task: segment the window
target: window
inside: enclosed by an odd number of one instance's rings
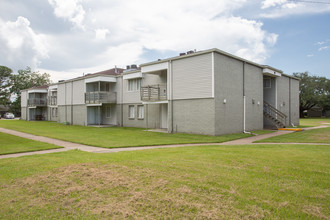
[[[106,106],[106,118],[111,118],[111,106]]]
[[[136,90],[138,90],[139,91],[141,87],[141,79],[136,79],[136,83],[137,85]]]
[[[51,108],[51,113],[52,117],[57,117],[58,115],[58,109],[56,108]]]
[[[143,105],[139,105],[137,109],[138,111],[138,119],[144,119],[144,106]]]
[[[135,80],[131,79],[132,80],[128,80],[128,91],[134,91],[134,86]]]
[[[135,110],[134,105],[129,105],[129,118],[134,119],[135,117]]]
[[[264,88],[271,88],[271,78],[266,78],[263,80],[264,86]]]
[[[141,87],[141,80],[140,78],[138,79],[129,79],[128,82],[128,91],[139,91]]]

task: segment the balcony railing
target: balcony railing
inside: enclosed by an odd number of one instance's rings
[[[116,93],[114,92],[105,92],[99,91],[101,92],[89,92],[85,93],[85,103],[88,104],[93,104],[110,103],[116,103]]]
[[[142,101],[152,101],[150,102],[159,101],[163,101],[167,100],[167,85],[165,84],[158,84],[156,85],[152,85],[142,86],[140,90],[141,98]]]
[[[28,99],[28,106],[47,106],[47,99],[45,98],[30,98],[32,99]]]
[[[57,96],[49,96],[48,99],[48,105],[55,106],[57,105]]]

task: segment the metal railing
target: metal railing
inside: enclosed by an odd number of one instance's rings
[[[49,96],[48,99],[48,105],[55,106],[57,105],[57,96]]]
[[[116,103],[116,93],[114,92],[105,92],[101,91],[99,92],[89,92],[85,93],[85,103],[88,104],[93,104],[110,103]]]
[[[47,99],[45,98],[31,98],[29,99],[28,100],[28,106],[46,106],[47,104]]]
[[[141,86],[140,93],[142,102],[143,101],[162,101],[167,100],[167,85],[165,84],[156,84],[158,85],[153,85]]]
[[[263,109],[265,114],[266,114],[274,120],[279,121],[283,126],[287,126],[286,125],[287,116],[283,113],[268,103],[264,101]]]

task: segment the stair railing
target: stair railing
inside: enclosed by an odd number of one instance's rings
[[[264,106],[263,104],[264,112],[270,116],[271,116],[279,121],[284,125],[282,126],[286,126],[286,124],[287,116],[282,112],[277,109],[268,103],[264,101]]]

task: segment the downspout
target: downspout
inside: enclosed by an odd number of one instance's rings
[[[289,124],[293,125],[294,126],[292,122],[291,113],[291,78],[289,78],[289,104],[288,102],[289,106]]]
[[[73,80],[71,83],[71,125],[73,125]]]
[[[101,113],[100,108],[102,107],[98,106],[98,111],[99,117],[98,121],[99,119],[99,127],[101,123]],[[98,81],[98,98],[100,101],[100,89],[101,83],[102,82]]]
[[[174,125],[173,108],[174,110],[173,103],[173,75],[172,60],[169,61],[170,67],[170,71],[171,81],[170,86],[171,96],[170,94],[171,100],[171,133],[174,133]]]
[[[122,89],[121,94],[121,127],[123,127],[123,99],[124,91],[123,93],[124,89],[124,80],[122,75],[121,77],[121,91]]]
[[[247,132],[246,129],[246,103],[245,88],[245,66],[246,62],[243,62],[243,133],[247,134],[251,134],[251,132]]]
[[[63,84],[65,85],[65,122],[67,122],[67,83]]]

